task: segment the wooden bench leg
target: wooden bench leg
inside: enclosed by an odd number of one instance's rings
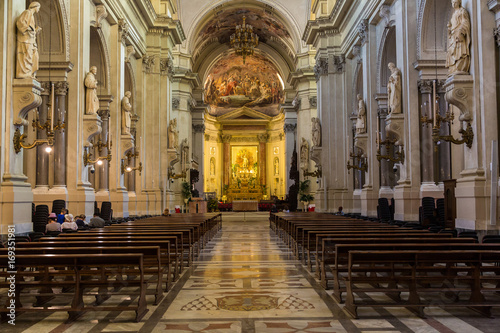
[[[354,296],[352,286],[350,281],[346,279],[345,281],[346,287],[346,299],[344,309],[347,313],[355,319],[359,318],[358,317],[357,311],[357,307],[355,304]]]
[[[56,296],[50,296],[46,295],[48,296],[38,296],[36,297],[36,301],[33,305],[33,307],[40,307],[51,300]],[[50,281],[50,277],[48,271],[48,267],[44,267],[42,268],[44,273],[42,278],[38,280],[45,281]],[[47,294],[54,294],[52,288],[47,286],[42,286],[40,290],[40,293]]]
[[[136,322],[140,322],[147,312],[148,312],[146,298],[145,292],[146,294],[146,285],[145,283],[141,286],[140,291],[140,293],[138,301],[138,308],[136,311],[136,316],[135,320]]]
[[[100,286],[98,289],[98,293],[95,297],[96,299],[95,304],[97,305],[101,304],[105,301],[110,298],[110,295],[108,294],[108,290],[106,286]],[[105,268],[103,267],[99,270],[101,270],[101,278],[102,280],[106,280]]]
[[[81,278],[80,271],[81,267],[76,267],[75,270],[75,285],[74,298],[73,298],[71,306],[72,310],[68,311],[69,317],[70,320],[74,320],[81,316],[84,312],[83,310],[84,306],[83,297],[83,289],[81,283]]]

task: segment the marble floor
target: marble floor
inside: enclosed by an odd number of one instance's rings
[[[485,318],[468,309],[443,309],[436,307],[426,309],[427,319],[420,319],[404,308],[361,308],[358,312],[361,319],[353,320],[342,311],[343,305],[334,302],[330,292],[321,288],[315,279],[293,256],[269,228],[268,213],[223,213],[223,229],[204,249],[193,267],[186,270],[173,288],[158,306],[148,305],[149,311],[140,323],[133,322],[134,312],[107,312],[87,313],[74,322],[66,322],[67,316],[65,312],[20,315],[16,320],[16,327],[2,323],[0,332],[55,332],[169,332],[176,333],[199,332],[213,333],[250,332],[287,333],[296,332],[434,332],[438,333],[467,332],[499,332],[500,319]],[[110,299],[105,302],[131,302],[130,296],[122,299]],[[500,318],[500,309],[495,309],[494,314]]]

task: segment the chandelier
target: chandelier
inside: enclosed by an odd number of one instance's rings
[[[254,49],[258,45],[259,37],[253,33],[253,27],[245,23],[247,18],[243,15],[243,23],[240,25],[236,25],[235,33],[230,36],[230,43],[231,47],[235,49],[235,54],[243,56],[243,63],[245,63],[246,56],[253,55]]]

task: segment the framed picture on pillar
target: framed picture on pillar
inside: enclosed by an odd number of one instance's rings
[[[216,153],[216,147],[210,147],[210,155],[215,155]]]
[[[273,150],[274,155],[278,155],[279,153],[279,147],[274,147]]]

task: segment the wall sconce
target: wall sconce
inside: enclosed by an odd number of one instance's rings
[[[382,155],[380,149],[380,145],[385,145],[387,150],[389,150],[391,146],[395,146],[395,144],[397,141],[396,139],[392,140],[391,139],[387,139],[383,141],[377,141],[377,153],[376,157],[379,162],[383,159],[396,163],[400,162],[400,163],[404,164],[405,155],[404,151],[404,147],[401,145],[399,149],[400,150],[395,153],[396,156],[394,157],[390,155]]]
[[[111,150],[109,149],[111,145],[110,143],[108,147],[108,152],[107,156],[101,157],[103,156],[99,156],[96,160],[92,160],[92,153],[88,152],[88,147],[85,147],[84,150],[83,161],[85,166],[92,164],[102,165],[104,160],[106,160],[110,162],[112,159]]]
[[[29,144],[25,144],[23,140],[27,138],[27,134],[21,134],[19,128],[16,128],[13,139],[14,149],[17,155],[22,149],[31,149],[39,145],[45,144],[49,145],[45,149],[46,153],[51,153],[54,142],[54,135],[52,131],[47,130],[47,139],[36,139],[33,143]]]
[[[432,123],[433,127],[432,137],[435,145],[435,151],[437,151],[438,147],[436,147],[440,144],[441,140],[455,144],[465,144],[470,149],[472,146],[474,135],[470,120],[465,121],[467,124],[465,130],[462,126],[459,131],[462,137],[459,139],[454,138],[452,135],[439,135],[442,123],[448,123],[453,124],[454,119],[455,117],[454,113],[447,110],[444,117],[440,115],[439,108],[439,97],[436,93],[436,82],[434,79],[433,84],[433,100],[435,101],[433,107],[433,119],[429,119],[428,115],[424,115],[421,119],[423,126],[427,126]]]
[[[125,167],[124,159],[122,159],[121,162],[121,174],[123,174],[126,172],[131,172],[137,170],[138,170],[141,176],[142,170],[142,162],[139,162],[139,166],[138,167],[126,166]]]
[[[139,157],[139,153],[137,150],[136,152],[128,151],[125,156],[127,157],[127,160],[129,164],[131,160],[133,158],[137,158]]]
[[[304,170],[303,172],[303,176],[304,178],[308,177],[312,177],[321,178],[322,176],[322,172],[321,168],[317,168],[316,171],[312,172],[307,171],[309,170]]]
[[[168,170],[168,176],[167,174],[168,179],[173,179],[186,178],[186,171],[181,172],[183,173],[177,174],[174,172],[172,167],[169,167]]]
[[[368,165],[366,157],[365,158],[361,152],[355,154],[351,151],[350,156],[353,160],[353,164],[351,166],[349,161],[348,160],[347,167],[348,173],[350,173],[348,170],[353,169],[366,172],[368,171]]]

